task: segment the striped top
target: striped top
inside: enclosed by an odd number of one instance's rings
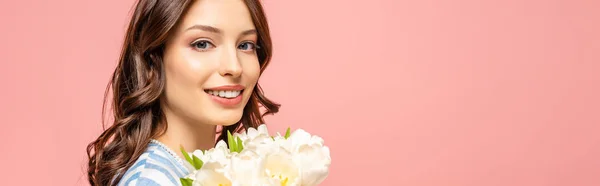
[[[156,140],[151,140],[151,141],[145,151],[127,171],[117,185],[120,186],[180,186],[181,184],[179,178],[186,176],[193,169],[189,163],[185,162],[180,158],[170,149],[167,146]]]

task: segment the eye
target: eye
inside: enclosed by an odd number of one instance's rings
[[[215,46],[209,41],[205,40],[196,40],[198,41],[194,41],[191,45],[196,49],[201,50],[207,50]]]
[[[259,48],[255,43],[251,42],[244,42],[239,45],[238,44],[238,49],[246,51],[253,51]]]

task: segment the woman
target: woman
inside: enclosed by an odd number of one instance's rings
[[[226,131],[237,132],[263,123],[263,115],[278,112],[279,105],[266,98],[257,83],[259,77],[270,61],[272,49],[268,26],[261,4],[256,0],[172,0],[168,1],[156,0],[139,0],[136,7],[127,31],[120,59],[106,93],[112,88],[112,103],[114,122],[96,140],[89,144],[87,149],[89,160],[88,176],[90,185],[179,185],[179,179],[190,172],[189,164],[182,162],[180,147],[187,149],[208,149],[214,147],[216,140],[226,140]],[[259,104],[266,110],[262,115],[259,110]],[[222,126],[221,132],[217,132],[217,126]]]

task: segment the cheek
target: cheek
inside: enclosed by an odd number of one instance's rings
[[[177,50],[172,52],[167,59],[165,57],[165,67],[167,87],[177,91],[179,95],[186,95],[191,94],[196,95],[196,93],[203,91],[202,88],[203,83],[207,80],[211,73],[210,72],[213,68],[210,63],[208,63],[200,57],[196,56],[191,52],[183,50]]]
[[[260,65],[257,58],[255,57],[249,57],[249,58],[244,60],[243,62],[244,64],[244,74],[248,80],[250,82],[255,83],[257,82],[260,75]]]

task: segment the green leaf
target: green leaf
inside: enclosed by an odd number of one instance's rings
[[[228,147],[229,145],[230,152],[235,152],[237,147],[235,139],[234,140],[232,133],[231,135],[230,131],[227,131],[228,143]]]
[[[180,178],[180,180],[182,184],[182,186],[192,186],[193,184],[193,180],[189,178]]]
[[[195,163],[191,164],[197,169],[195,170],[199,170],[203,165],[203,161],[194,155],[192,155],[193,157],[193,162]]]
[[[237,145],[236,149],[238,153],[242,151],[243,149],[243,144],[241,138],[237,137]]]
[[[189,155],[185,150],[183,146],[180,146],[180,149],[183,155],[186,160],[187,161],[191,164],[193,165],[194,164],[191,157]]]
[[[290,137],[291,133],[290,129],[291,130],[289,127],[288,127],[285,134],[284,138],[286,139]]]

